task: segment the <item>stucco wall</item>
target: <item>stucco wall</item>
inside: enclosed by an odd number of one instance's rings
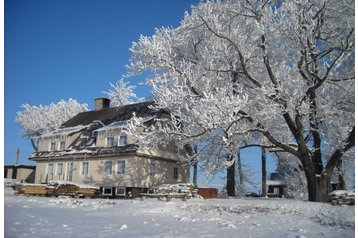
[[[67,180],[67,172],[68,162],[73,162],[74,167],[73,174],[73,183],[94,184],[100,186],[108,186],[112,187],[116,186],[131,187],[138,187],[147,188],[166,183],[177,183],[188,182],[189,178],[189,166],[183,167],[179,164],[169,161],[165,161],[158,159],[154,159],[137,156],[123,156],[119,157],[96,158],[86,159],[75,159],[63,161],[59,160],[53,161],[39,161],[37,164],[35,183],[46,182],[46,178],[49,180]],[[117,175],[118,168],[117,161],[124,160],[125,162],[125,175]],[[89,175],[87,176],[82,175],[82,162],[89,162]],[[112,174],[108,175],[105,172],[105,161],[112,161]],[[49,162],[53,164],[54,171],[54,175],[47,175]],[[151,163],[155,163],[156,171],[155,175],[150,175],[149,172]],[[58,163],[63,163],[63,174],[58,176],[57,171]],[[174,167],[178,167],[178,179],[174,179]]]

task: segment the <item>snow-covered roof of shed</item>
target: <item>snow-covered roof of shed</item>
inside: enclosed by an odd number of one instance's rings
[[[75,127],[81,125],[87,125],[94,121],[101,121],[103,124],[108,125],[115,122],[126,121],[130,119],[133,115],[134,112],[137,117],[155,117],[160,115],[165,110],[156,110],[149,107],[155,105],[154,101],[148,101],[150,102],[145,102],[127,105],[119,107],[114,107],[96,111],[91,111],[83,112],[78,114],[61,125],[60,129],[61,128]]]

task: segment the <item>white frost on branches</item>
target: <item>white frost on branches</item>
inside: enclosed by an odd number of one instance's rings
[[[136,87],[137,86],[129,85],[129,82],[125,82],[123,78],[122,78],[114,84],[110,83],[110,84],[112,88],[107,92],[103,93],[107,94],[113,106],[121,106],[134,103],[141,102],[145,99],[143,98],[138,98],[134,91]]]
[[[133,44],[131,51],[130,75],[140,74],[147,70],[154,74],[146,81],[152,88],[158,108],[166,108],[173,114],[155,130],[149,130],[138,136],[140,143],[145,146],[165,143],[172,140],[179,141],[182,145],[203,142],[220,137],[216,147],[219,158],[221,145],[225,145],[223,149],[233,154],[243,141],[247,144],[254,144],[277,148],[298,158],[304,169],[310,193],[309,200],[325,200],[318,191],[318,184],[331,177],[334,167],[344,154],[354,147],[354,51],[354,3],[347,1],[320,1],[298,0],[280,2],[267,0],[250,0],[212,1],[208,0],[193,7],[191,13],[186,13],[178,28],[159,28],[152,37],[141,36],[138,42]],[[129,126],[133,129],[142,125],[140,119],[134,119]],[[212,161],[221,160],[218,158],[204,157]]]
[[[67,102],[62,100],[57,103],[52,103],[48,106],[45,105],[33,106],[26,104],[21,105],[22,111],[17,112],[15,121],[21,125],[22,131],[22,135],[31,139],[31,140],[35,140],[39,136],[54,130],[60,127],[60,125],[78,113],[85,111],[88,111],[88,105],[79,103],[75,100],[70,98]]]

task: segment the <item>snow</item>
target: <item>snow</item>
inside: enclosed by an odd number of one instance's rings
[[[4,204],[5,222],[5,237],[159,237],[354,237],[354,207],[348,206],[333,206],[329,204],[305,202],[296,200],[251,198],[241,199],[214,199],[210,200],[198,199],[191,199],[185,202],[175,198],[168,202],[155,199],[133,200],[84,199],[16,196],[11,188],[5,188]]]

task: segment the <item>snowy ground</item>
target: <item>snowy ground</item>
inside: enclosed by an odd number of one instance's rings
[[[4,204],[5,222],[5,237],[126,237],[230,237],[346,237],[354,237],[354,206],[333,206],[329,204],[314,203],[291,200],[279,199],[221,199],[207,200],[195,199],[184,201],[174,199],[169,202],[154,199],[136,200],[77,199],[67,198],[32,197],[16,196],[11,188],[5,188]]]

